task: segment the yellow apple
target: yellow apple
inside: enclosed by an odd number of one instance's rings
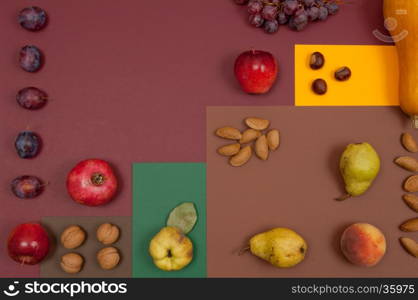
[[[169,226],[161,229],[159,233],[154,236],[150,243],[149,252],[153,259],[155,265],[160,269],[166,271],[174,271],[182,269],[192,261],[193,257],[193,245],[190,239],[183,234],[179,228]]]

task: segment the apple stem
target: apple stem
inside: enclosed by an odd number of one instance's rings
[[[240,256],[244,254],[246,252],[250,250],[250,245],[249,247],[248,245],[244,247],[240,249],[240,250],[238,254]]]
[[[351,196],[350,194],[346,194],[340,197],[335,199],[337,201],[343,201],[348,199],[352,197]]]
[[[95,173],[91,176],[91,180],[94,185],[98,186],[102,185],[105,181],[105,176],[103,174],[99,173]]]

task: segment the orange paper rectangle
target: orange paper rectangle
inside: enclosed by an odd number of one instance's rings
[[[325,45],[295,45],[295,106],[395,106],[399,105],[398,94],[398,60],[395,46]],[[310,55],[316,51],[321,52],[325,57],[325,64],[320,70],[312,70],[309,65]],[[328,83],[328,92],[324,95],[318,95],[313,92],[311,88],[312,82],[318,78],[322,78]],[[335,71],[342,66],[346,66],[350,68],[352,72],[351,78],[347,81],[342,82],[338,81],[334,78]]]

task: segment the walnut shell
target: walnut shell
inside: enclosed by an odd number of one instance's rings
[[[70,274],[75,274],[80,272],[83,266],[84,262],[84,260],[82,256],[76,253],[67,253],[61,257],[61,260],[60,265],[63,271]]]
[[[60,240],[63,246],[67,249],[74,249],[82,245],[84,242],[86,238],[86,234],[84,230],[79,226],[77,225],[72,225],[68,227],[62,232]]]
[[[105,270],[109,270],[113,269],[119,264],[120,260],[120,256],[119,251],[117,248],[113,247],[105,247],[107,248],[102,248],[97,254],[97,260],[101,268]]]
[[[108,223],[104,223],[98,227],[97,232],[96,231],[98,241],[105,245],[109,245],[114,243],[119,239],[120,233],[118,226]]]

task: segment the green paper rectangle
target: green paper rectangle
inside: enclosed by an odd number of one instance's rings
[[[202,163],[138,163],[133,165],[133,235],[132,239],[133,247],[133,276],[143,278],[195,278],[207,276],[206,259],[206,164]],[[194,257],[192,262],[182,270],[170,272],[162,271],[155,266],[148,252],[149,243],[152,238],[165,224],[171,210],[183,202],[194,202],[198,213],[198,219],[194,228],[188,235],[194,245]]]

